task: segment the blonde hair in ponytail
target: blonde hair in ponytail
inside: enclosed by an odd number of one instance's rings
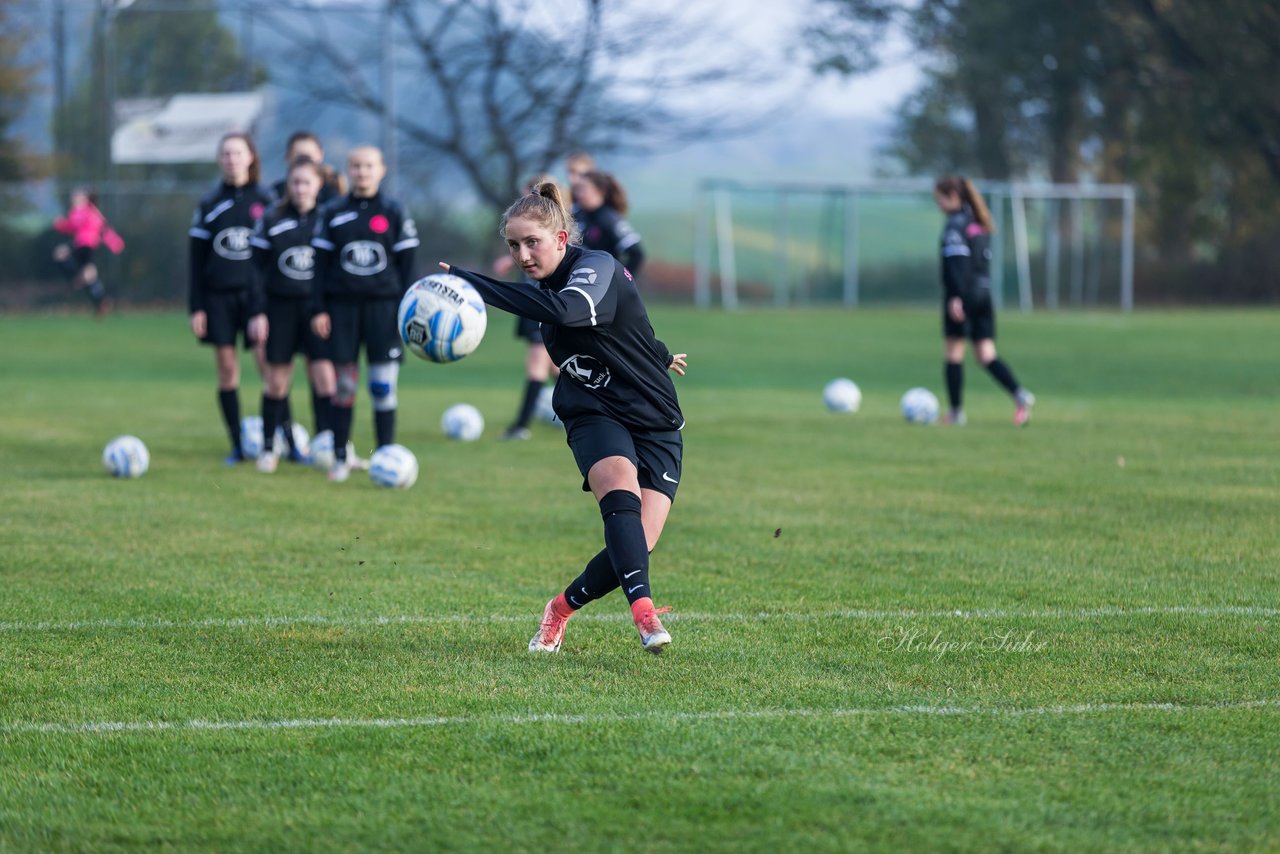
[[[567,231],[570,244],[580,244],[581,238],[578,227],[565,204],[563,194],[558,184],[553,181],[543,181],[533,186],[527,194],[523,195],[510,205],[501,218],[499,230],[499,234],[505,241],[507,225],[511,220],[519,218],[527,219],[552,232]]]

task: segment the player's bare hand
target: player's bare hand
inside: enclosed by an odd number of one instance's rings
[[[190,316],[190,326],[193,333],[198,339],[203,339],[207,333],[207,313],[203,311],[195,311]]]
[[[439,267],[446,272],[451,272],[451,265],[445,262],[441,261],[442,262],[438,262]]]
[[[678,354],[674,354],[670,363],[668,369],[683,377],[686,373],[687,365],[687,354],[682,353]]]
[[[258,314],[250,318],[247,326],[248,336],[250,340],[258,344],[262,344],[266,342],[268,335],[268,320],[266,314]]]
[[[948,302],[948,312],[952,320],[958,323],[965,321],[965,315],[962,298],[958,297],[952,297]]]
[[[314,334],[321,339],[326,340],[330,337],[332,327],[330,315],[324,311],[312,317],[311,327]]]

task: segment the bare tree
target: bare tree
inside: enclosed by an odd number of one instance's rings
[[[529,174],[547,170],[567,152],[580,148],[599,154],[640,152],[746,130],[772,110],[769,104],[745,94],[764,85],[773,71],[720,30],[713,14],[697,14],[669,3],[665,10],[640,0],[390,0],[395,29],[394,47],[346,28],[338,32],[324,16],[273,14],[270,25],[293,46],[295,75],[276,81],[319,103],[340,104],[378,115],[385,109],[378,54],[394,49],[395,77],[408,85],[396,86],[395,121],[402,159],[445,158],[461,170],[479,198],[490,207],[503,208]]]

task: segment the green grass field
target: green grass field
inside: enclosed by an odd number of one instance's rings
[[[690,355],[690,375],[677,381],[688,421],[683,486],[652,570],[657,600],[672,607],[673,646],[660,658],[643,654],[618,593],[573,620],[561,655],[534,658],[524,650],[544,604],[600,546],[601,524],[558,431],[542,424],[531,443],[497,442],[519,394],[521,348],[498,315],[480,352],[451,367],[409,362],[402,373],[400,440],[418,454],[423,474],[410,492],[380,491],[361,476],[339,486],[294,465],[265,477],[249,466],[226,469],[209,352],[191,342],[182,316],[0,316],[0,501],[0,850],[226,850],[1280,850],[1280,407],[1276,312],[1001,315],[1001,353],[1040,398],[1031,426],[1016,431],[1007,398],[970,362],[967,428],[910,427],[896,413],[900,393],[917,384],[942,392],[935,311],[701,313],[664,307],[653,312],[660,338]],[[99,463],[103,444],[126,431],[148,442],[152,470],[138,481],[112,481]],[[447,444],[437,426],[443,409],[466,400],[487,416],[487,436],[472,445]],[[864,389],[861,413],[835,417],[821,407],[822,384],[844,374]],[[372,431],[366,397],[357,410],[357,444],[366,452]],[[257,377],[244,382],[245,411],[257,412]]]

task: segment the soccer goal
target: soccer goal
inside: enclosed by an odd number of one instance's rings
[[[742,304],[784,306],[834,303],[848,306],[935,301],[939,292],[937,249],[943,220],[933,201],[931,181],[878,181],[848,184],[754,183],[709,178],[699,185],[695,213],[695,302],[705,308],[718,302],[730,310]],[[1135,188],[1126,184],[1049,184],[977,182],[991,209],[996,228],[992,241],[992,286],[997,305],[1015,304],[1024,311],[1073,307],[1112,307],[1131,312],[1133,304]]]

